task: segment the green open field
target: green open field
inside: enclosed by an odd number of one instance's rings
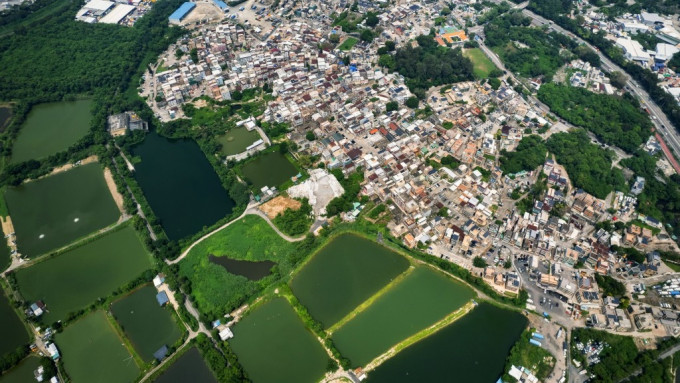
[[[91,113],[90,115],[91,100],[82,100],[78,101],[67,101],[35,105],[29,113],[18,134],[12,149],[11,162],[16,163],[34,159],[40,159],[66,150],[81,138],[86,135],[90,127]]]
[[[0,383],[31,383],[36,382],[33,371],[39,367],[41,359],[36,356],[30,356],[11,369],[0,376]]]
[[[282,298],[275,298],[256,308],[236,325],[233,330],[234,336],[230,343],[238,358],[253,383],[310,383],[317,382],[323,376],[328,361],[328,357],[321,345],[312,333],[306,329],[303,323],[286,300]]]
[[[123,346],[122,342],[109,322],[104,312],[100,310],[86,316],[67,327],[64,331],[55,335],[55,341],[60,351],[66,372],[74,383],[109,383],[122,383],[134,381],[140,373],[140,369],[135,363],[129,351]]]
[[[470,49],[465,49],[463,54],[471,60],[473,64],[473,71],[475,76],[481,79],[488,78],[492,70],[497,69],[496,67],[480,48],[472,48]]]
[[[196,383],[217,383],[217,380],[196,347],[193,347],[188,350],[154,381],[154,383],[183,383],[187,382]]]
[[[290,283],[293,293],[309,311],[312,316],[328,328],[342,318],[408,268],[407,259],[393,251],[372,241],[353,234],[341,234],[320,250],[299,272]]]
[[[106,184],[100,164],[92,163],[15,187],[9,188],[5,191],[5,197],[16,233],[19,252],[27,257],[34,257],[62,247],[82,237],[116,222],[120,213]]]
[[[299,172],[292,163],[282,154],[278,152],[271,152],[259,156],[243,165],[242,172],[245,178],[254,188],[258,190],[265,186],[277,187],[287,181]]]
[[[137,277],[152,266],[152,259],[135,232],[130,225],[106,234],[88,243],[26,268],[20,269],[15,273],[21,295],[29,302],[42,299],[45,303],[49,311],[43,315],[43,319],[48,322],[64,319],[68,313],[84,308],[99,298],[105,298],[119,287]]]
[[[359,41],[355,38],[353,37],[349,37],[343,41],[337,48],[343,51],[348,51],[352,49],[352,47]]]
[[[223,135],[216,138],[216,139],[222,146],[220,152],[226,156],[242,153],[248,146],[252,144],[260,138],[259,133],[255,130],[249,131],[245,128],[239,127],[241,128],[234,128]]]
[[[354,366],[363,366],[401,341],[430,326],[461,307],[475,295],[471,289],[426,266],[418,266],[404,279],[389,289],[367,308],[335,332],[332,338],[339,351],[350,360]]]
[[[0,356],[15,350],[18,346],[27,345],[30,339],[26,329],[14,310],[1,288],[0,291],[0,340]]]
[[[295,254],[296,244],[287,242],[277,235],[265,220],[257,216],[248,215],[227,227],[195,246],[179,264],[180,268],[180,275],[190,279],[192,287],[192,296],[198,307],[203,313],[227,313],[237,306],[244,298],[258,291],[259,284],[244,277],[227,272],[225,268],[210,261],[209,255],[234,259],[256,261],[270,260],[276,262],[281,272],[288,272],[292,267],[292,258]]]
[[[154,359],[153,353],[165,345],[172,346],[182,335],[177,323],[170,312],[171,308],[160,307],[156,299],[157,290],[152,286],[146,285],[112,304],[110,310],[144,361],[148,362]]]

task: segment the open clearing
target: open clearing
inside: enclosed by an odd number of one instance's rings
[[[267,215],[271,219],[273,219],[281,213],[288,209],[297,210],[302,206],[301,202],[287,197],[281,196],[277,196],[271,200],[259,206],[259,209]]]
[[[123,383],[135,381],[140,372],[131,355],[115,332],[103,311],[99,310],[90,314],[70,325],[62,332],[55,335],[55,341],[61,353],[65,370],[73,382]]]
[[[497,69],[495,65],[491,61],[484,53],[481,49],[477,48],[470,49],[465,49],[463,53],[465,57],[467,57],[472,61],[473,65],[473,71],[476,76],[481,79],[488,78],[492,70]]]
[[[5,196],[13,225],[16,231],[18,249],[21,254],[32,258],[67,245],[77,239],[117,222],[120,212],[107,186],[102,169],[98,163],[91,163],[45,178],[29,182],[17,187],[6,188]]]
[[[257,291],[257,282],[249,281],[246,277],[228,273],[225,268],[210,261],[209,256],[224,257],[237,260],[264,261],[268,260],[276,262],[281,273],[285,273],[291,270],[291,258],[297,253],[295,244],[287,242],[278,235],[265,220],[258,216],[248,215],[220,231],[195,246],[180,263],[180,275],[190,279],[192,286],[192,294],[198,307],[203,312],[222,311],[229,312],[238,305],[243,297]]]
[[[426,266],[418,266],[415,270],[382,295],[366,309],[335,332],[332,338],[335,344],[343,355],[349,358],[354,366],[363,366],[402,340],[430,326],[461,307],[475,295],[471,289]]]
[[[187,351],[178,359],[164,372],[153,382],[156,383],[184,383],[188,382],[195,383],[218,383],[212,372],[196,347],[193,347]]]
[[[22,125],[12,148],[11,163],[17,163],[33,159],[40,159],[66,150],[81,138],[86,135],[90,127],[91,113],[90,115],[91,100],[80,100],[49,103],[33,106],[26,119]]]
[[[328,356],[313,334],[306,329],[303,323],[294,310],[284,298],[275,298],[257,307],[236,325],[233,330],[235,336],[230,342],[241,363],[251,379],[254,383],[279,383],[283,382],[308,383],[316,382],[323,376],[328,360]]]
[[[343,41],[338,48],[340,50],[344,51],[348,51],[352,49],[353,47],[358,41],[355,37],[349,37]]]
[[[47,323],[65,318],[68,313],[85,307],[99,298],[103,298],[111,294],[117,288],[137,277],[152,266],[152,259],[135,232],[131,225],[104,235],[88,243],[26,268],[17,270],[16,277],[20,293],[29,303],[41,299],[46,304],[48,311],[42,316]]]
[[[154,359],[153,353],[163,346],[172,346],[181,336],[180,328],[169,311],[170,309],[159,306],[156,299],[157,290],[152,286],[146,285],[127,296],[111,304],[111,312],[124,331],[126,336],[130,339],[133,345],[144,361],[148,362]]]
[[[408,260],[395,252],[375,242],[353,234],[341,234],[326,245],[301,269],[291,282],[291,288],[294,294],[309,311],[311,315],[327,328],[334,324],[408,268]]]

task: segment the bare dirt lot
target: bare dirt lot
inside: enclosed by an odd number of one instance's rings
[[[265,213],[270,219],[274,219],[278,214],[283,212],[288,209],[298,210],[301,206],[301,202],[287,197],[282,196],[278,196],[273,199],[265,203],[259,207],[261,211]]]
[[[196,6],[185,18],[181,23],[182,26],[188,27],[197,25],[199,23],[208,21],[219,20],[225,16],[220,9],[213,4],[208,2],[195,2]]]

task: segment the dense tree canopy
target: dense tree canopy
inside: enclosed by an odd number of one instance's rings
[[[550,107],[552,111],[572,124],[582,127],[592,132],[607,144],[618,146],[628,152],[632,152],[645,142],[651,134],[652,123],[647,116],[630,99],[601,94],[596,94],[585,89],[555,84],[545,84],[539,89],[538,98]]]
[[[565,167],[573,185],[603,200],[612,190],[624,190],[626,186],[624,177],[620,169],[612,167],[613,152],[609,150],[604,150],[600,146],[592,144],[587,134],[583,129],[568,133],[557,133],[551,136],[546,143],[548,150],[555,155],[557,162]]]
[[[544,163],[547,151],[547,147],[539,135],[530,135],[522,138],[514,152],[502,151],[500,161],[502,172],[511,174],[519,172],[523,170],[528,171],[533,170]]]
[[[406,47],[398,49],[393,56],[383,55],[380,60],[379,64],[397,71],[407,79],[406,83],[411,91],[421,99],[425,97],[426,90],[433,86],[471,80],[473,79],[473,67],[471,61],[463,56],[460,48],[452,49],[445,47],[440,47],[431,36],[421,35],[416,38],[418,46],[414,48],[410,44]]]

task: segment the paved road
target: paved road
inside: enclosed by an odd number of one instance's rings
[[[628,87],[633,94],[636,95],[649,111],[651,116],[656,118],[652,121],[666,143],[675,153],[680,154],[680,134],[657,105],[652,101],[647,92],[642,89],[639,84],[627,75],[625,71],[615,64],[610,60],[596,48],[589,43],[570,32],[542,17],[535,14],[529,10],[523,9],[523,14],[541,25],[549,24],[554,31],[567,35],[576,41],[587,46],[596,52],[600,58],[602,68],[610,72],[614,71],[618,71],[626,75]],[[495,1],[500,3],[500,0]]]

